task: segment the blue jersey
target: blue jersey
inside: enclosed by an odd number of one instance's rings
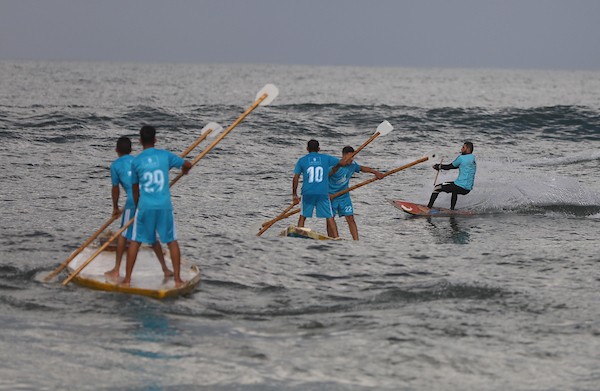
[[[168,176],[170,168],[181,168],[184,163],[184,159],[168,151],[154,148],[147,148],[132,161],[132,184],[139,184],[140,194],[138,204],[138,209],[172,209]]]
[[[133,161],[134,157],[128,154],[120,157],[113,162],[110,166],[111,180],[113,186],[122,186],[126,193],[126,198],[125,209],[130,208],[134,208],[135,206],[132,193],[131,176],[131,162]]]
[[[298,160],[294,169],[294,174],[302,174],[303,180],[301,195],[327,195],[329,190],[329,173],[332,167],[336,165],[340,160],[332,156],[315,152],[311,152]]]
[[[476,172],[476,162],[474,154],[465,154],[457,157],[452,163],[453,166],[459,168],[459,174],[457,178],[454,182],[454,184],[463,188],[467,190],[472,190],[474,184],[474,180]]]
[[[330,176],[329,181],[329,193],[334,194],[346,189],[347,189],[351,178],[354,173],[360,172],[360,165],[353,161],[352,163],[346,166],[340,167],[335,173]]]

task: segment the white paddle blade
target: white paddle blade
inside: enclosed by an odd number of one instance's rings
[[[202,136],[204,134],[210,129],[212,130],[210,134],[206,137],[210,138],[214,138],[217,135],[223,130],[222,126],[215,122],[211,122],[204,127],[201,132]]]
[[[439,151],[435,150],[431,150],[433,151],[429,151],[426,155],[423,156],[428,158],[428,161],[434,161],[434,162],[440,159],[441,155],[440,155]]]
[[[275,85],[271,84],[267,84],[258,92],[256,96],[256,100],[257,100],[262,97],[262,95],[266,93],[267,97],[258,105],[263,106],[270,104],[277,96],[278,96],[279,92],[278,88]]]
[[[376,132],[379,132],[380,136],[384,136],[391,132],[393,130],[393,126],[386,120],[385,120],[377,127]]]

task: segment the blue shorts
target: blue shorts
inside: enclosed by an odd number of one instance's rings
[[[166,244],[176,240],[176,234],[173,211],[169,209],[147,210],[142,210],[138,209],[135,215],[135,220],[133,224],[133,234],[131,240],[138,242],[149,244],[155,243],[157,235],[159,236],[161,241]]]
[[[134,217],[136,208],[132,207],[133,208],[125,208],[122,214],[121,224],[121,228],[122,227]],[[135,224],[131,224],[121,235],[124,236],[127,240],[131,240],[133,232],[133,225]]]
[[[334,216],[329,197],[329,195],[302,195],[301,208],[301,215],[305,217],[311,218],[313,215],[313,211],[316,207],[316,218],[330,218]]]
[[[349,216],[353,215],[353,206],[351,201],[350,194],[346,193],[331,200],[334,217],[336,214],[341,217],[344,216]]]

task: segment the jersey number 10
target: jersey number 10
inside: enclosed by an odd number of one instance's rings
[[[315,166],[311,166],[307,168],[308,179],[308,183],[312,183],[316,182],[317,183],[322,182],[323,178],[323,167],[319,166],[313,167]]]

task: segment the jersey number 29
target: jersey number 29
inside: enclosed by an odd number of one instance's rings
[[[163,172],[160,170],[156,170],[152,172],[145,172],[142,179],[143,183],[143,188],[146,193],[161,192],[164,186],[165,180]]]

